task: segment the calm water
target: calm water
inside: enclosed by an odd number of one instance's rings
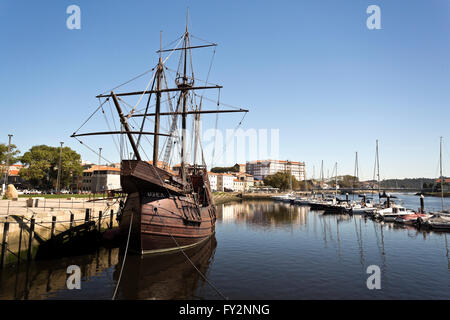
[[[439,233],[399,227],[391,223],[381,224],[358,216],[326,215],[308,209],[270,201],[255,201],[220,205],[215,236],[198,248],[186,252],[197,267],[223,294],[231,299],[450,299],[450,233]],[[122,260],[119,250],[102,248],[93,254],[50,261],[35,262],[30,267],[9,268],[0,273],[0,299],[111,299],[116,284]],[[118,294],[118,299],[217,299],[221,297],[198,274],[181,253],[144,257],[128,256]],[[82,272],[82,290],[66,290],[66,267],[71,264],[80,265]],[[381,290],[368,290],[366,284],[367,276],[366,270],[369,265],[378,265],[381,269]],[[397,194],[407,208],[419,207],[419,198],[413,195]],[[440,208],[440,198],[426,198],[426,207]],[[446,206],[450,206],[450,199],[446,199]]]

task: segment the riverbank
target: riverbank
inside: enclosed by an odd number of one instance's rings
[[[441,197],[441,192],[425,192],[421,193],[419,192],[415,194],[418,195],[423,194],[424,196],[437,197]],[[450,198],[450,192],[444,192],[443,196],[446,198]]]
[[[213,192],[213,198],[215,205],[218,205],[223,204],[229,202],[242,200],[241,193],[233,192]]]
[[[272,198],[273,196],[280,195],[279,193],[249,193],[227,192],[213,192],[213,196],[214,202],[217,205],[226,203],[234,201],[249,200],[267,200]]]

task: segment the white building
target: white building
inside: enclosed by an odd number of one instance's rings
[[[233,182],[233,191],[236,192],[244,192],[246,189],[246,185],[245,181],[241,180],[237,178],[235,178]]]
[[[231,175],[233,174],[224,173],[221,173],[217,174],[217,191],[233,191],[234,189],[234,182],[235,176]]]
[[[208,171],[208,175],[211,191],[217,191],[217,173],[209,172]]]
[[[254,160],[246,163],[246,172],[254,176],[254,178],[258,180],[262,180],[269,175],[272,175],[278,172],[289,172],[299,181],[303,181],[305,176],[305,163],[303,162],[288,161],[278,160]]]
[[[121,189],[120,178],[120,168],[111,167],[105,166],[94,166],[90,168],[83,171],[82,190],[84,192],[100,193],[109,191],[114,190]]]

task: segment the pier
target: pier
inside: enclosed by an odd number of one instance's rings
[[[33,198],[20,198],[15,201],[11,200],[0,200],[0,243],[1,247],[0,258],[0,268],[12,263],[20,264],[21,262],[33,260],[37,258],[47,258],[52,251],[56,254],[62,254],[55,248],[71,247],[70,242],[74,242],[87,235],[95,233],[99,234],[103,231],[117,226],[116,216],[119,208],[119,199],[100,199],[90,200],[77,198],[57,199]]]

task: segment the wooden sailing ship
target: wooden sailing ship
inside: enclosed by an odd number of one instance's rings
[[[190,96],[195,90],[216,89],[223,88],[218,85],[211,86],[206,82],[204,86],[195,86],[195,80],[192,68],[192,49],[216,46],[215,42],[204,45],[191,45],[190,35],[187,22],[186,29],[179,42],[181,46],[165,50],[159,49],[159,61],[156,67],[151,88],[141,91],[117,93],[113,91],[96,96],[100,99],[112,99],[121,123],[121,131],[95,132],[81,134],[75,133],[71,137],[102,134],[122,134],[126,136],[134,154],[128,159],[122,159],[120,177],[122,192],[127,194],[121,213],[120,222],[120,233],[125,240],[128,233],[129,250],[142,254],[169,251],[194,246],[208,239],[215,232],[216,211],[209,182],[207,169],[201,149],[201,164],[197,164],[196,158],[199,144],[199,125],[195,126],[195,145],[194,160],[192,164],[187,163],[186,148],[186,138],[187,116],[194,116],[194,123],[199,123],[201,114],[232,112],[249,112],[241,108],[225,110],[202,110],[202,104],[189,106]],[[165,73],[165,63],[162,58],[162,53],[167,52],[172,53],[181,50],[180,60],[174,87],[168,88]],[[181,116],[181,163],[178,172],[171,171],[167,159],[171,152],[178,116]],[[134,113],[134,108],[127,116],[123,113],[120,101],[122,96],[148,96],[148,102],[144,113],[140,114]],[[153,158],[151,162],[142,160],[140,140],[143,135],[153,135]],[[176,93],[176,107],[168,112],[161,112],[161,100],[164,93]],[[158,165],[159,141],[160,136],[166,136],[168,140],[163,165]],[[164,116],[171,117],[172,124],[168,133],[162,133],[160,129],[160,119]],[[130,130],[129,120],[133,117],[143,118],[140,130]],[[144,122],[151,117],[154,121],[154,132],[144,132]],[[152,96],[156,97],[155,113],[148,113],[149,103]],[[187,74],[188,64],[191,69],[192,74]]]

